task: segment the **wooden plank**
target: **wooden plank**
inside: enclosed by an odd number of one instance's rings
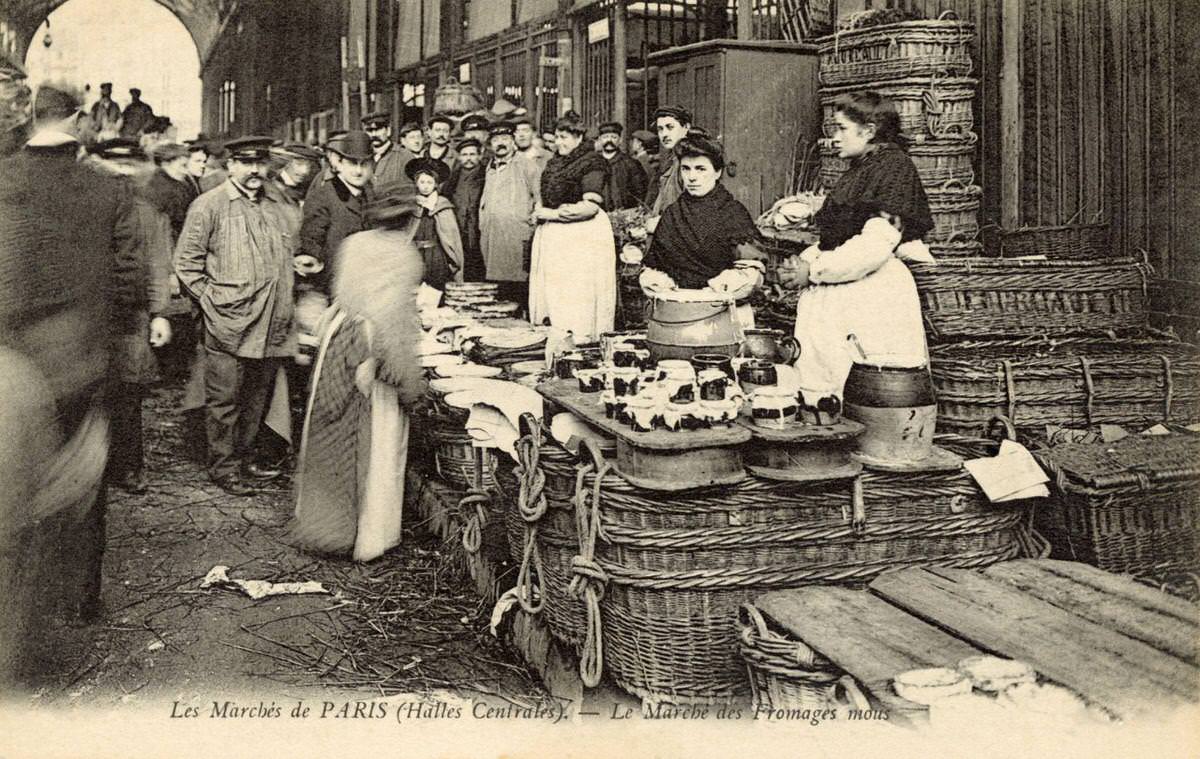
[[[1017,228],[1021,223],[1021,209],[1023,121],[1021,67],[1022,29],[1022,2],[1018,0],[1004,0],[1002,4],[1001,28],[1002,66],[999,73],[1000,87],[1000,127],[999,132],[1000,154],[1000,222],[1004,228]]]
[[[1113,576],[1091,567],[1102,577],[1094,578],[1085,573],[1084,581],[1077,580],[1065,572],[1059,571],[1057,565],[1068,565],[1072,562],[1021,560],[1001,563],[982,571],[985,576],[1002,581],[1066,611],[1195,664],[1200,664],[1200,628],[1197,624],[1197,607],[1191,606],[1191,614],[1184,617],[1161,611],[1156,596],[1170,597],[1127,579]],[[1144,602],[1136,599],[1143,592],[1149,598]]]
[[[883,574],[871,583],[870,589],[894,604],[988,651],[1027,662],[1043,675],[1081,694],[1084,698],[1123,717],[1184,704],[1195,699],[1200,670],[1147,645],[1083,619],[1004,584],[968,570],[914,568]]]
[[[890,682],[897,674],[913,669],[932,667],[952,667],[962,659],[980,654],[977,648],[922,621],[866,591],[834,586],[814,586],[793,590],[771,592],[757,598],[753,605],[793,636],[821,654],[877,695],[891,693]]]

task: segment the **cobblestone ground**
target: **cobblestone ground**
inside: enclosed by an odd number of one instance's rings
[[[541,697],[539,685],[487,631],[489,611],[474,596],[439,542],[419,529],[410,515],[401,547],[367,565],[305,554],[279,540],[291,507],[290,483],[285,477],[257,496],[233,498],[210,484],[198,464],[183,454],[183,418],[177,411],[182,384],[177,380],[155,391],[145,404],[148,491],[140,496],[110,489],[103,620],[92,627],[47,629],[32,698],[38,703],[103,705],[181,701],[207,703],[225,696],[343,698],[405,694],[454,694],[527,704]],[[231,578],[322,582],[331,594],[277,597],[256,601],[231,590],[200,589],[201,580],[214,565],[227,565]]]

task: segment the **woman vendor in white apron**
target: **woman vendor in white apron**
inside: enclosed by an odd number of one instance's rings
[[[532,243],[529,303],[530,321],[535,324],[546,323],[572,333],[577,344],[594,340],[602,333],[613,329],[616,301],[616,255],[612,229],[603,207],[603,194],[609,169],[607,161],[584,140],[585,128],[577,113],[569,112],[556,123],[556,154],[549,159],[541,175],[541,204],[530,217],[536,228]]]
[[[694,131],[676,144],[675,149],[685,193],[666,208],[655,230],[639,281],[644,291],[651,295],[678,289],[700,290],[706,288],[735,301],[743,301],[762,280],[761,252],[754,245],[758,231],[749,212],[720,182],[726,164],[721,143]],[[748,304],[739,304],[738,315],[744,328],[753,327],[753,314]]]
[[[919,298],[913,278],[902,259],[932,263],[933,259],[921,238],[933,227],[928,201],[915,166],[903,148],[898,114],[892,102],[872,91],[845,96],[836,102],[834,141],[841,157],[851,160],[850,168],[842,175],[813,220],[820,231],[820,242],[781,264],[781,281],[801,288],[794,331],[802,351],[796,364],[803,386],[825,388],[839,396],[859,350],[848,338],[854,335],[866,356],[885,354],[926,357],[927,352]]]
[[[414,222],[420,210],[411,186],[384,191],[367,207],[367,218],[375,228],[346,237],[337,256],[331,303],[317,328],[321,341],[314,363],[295,480],[296,503],[294,517],[288,527],[290,542],[310,551],[349,555],[357,561],[370,561],[399,543],[409,434],[409,411],[426,389],[414,346],[421,332],[416,300],[425,265],[412,240]]]

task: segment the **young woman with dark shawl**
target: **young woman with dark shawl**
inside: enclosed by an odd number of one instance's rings
[[[923,361],[927,355],[920,303],[914,280],[903,260],[934,262],[922,239],[933,226],[927,198],[914,164],[903,148],[898,115],[892,102],[871,91],[847,96],[837,102],[835,140],[840,156],[852,162],[813,219],[820,231],[820,242],[780,266],[783,282],[802,288],[798,303],[795,335],[802,349],[796,365],[805,387],[822,388],[839,395],[859,350],[847,338],[854,334],[866,355],[897,354]]]
[[[720,182],[725,164],[723,149],[719,142],[693,132],[676,144],[675,151],[685,192],[665,210],[655,230],[640,279],[643,289],[652,294],[677,289],[710,289],[736,300],[744,299],[761,281],[762,267],[756,262],[762,255],[755,246],[758,232],[750,213]],[[752,326],[752,313],[746,308],[742,310],[743,326]]]
[[[399,543],[409,434],[409,412],[426,390],[414,347],[421,333],[416,298],[424,273],[424,261],[412,238],[421,209],[411,184],[383,188],[367,207],[365,216],[373,228],[348,236],[340,245],[332,287],[332,304],[317,327],[321,342],[314,363],[295,480],[295,513],[288,530],[291,543],[316,552],[349,555],[357,561],[371,561]]]
[[[570,331],[576,342],[586,342],[613,328],[616,304],[616,252],[611,225],[602,205],[609,167],[608,162],[583,139],[586,130],[578,115],[570,111],[556,123],[556,154],[549,159],[541,175],[541,205],[534,210],[530,221],[537,227],[532,242],[529,301],[530,321],[537,325],[547,321],[554,327]]]

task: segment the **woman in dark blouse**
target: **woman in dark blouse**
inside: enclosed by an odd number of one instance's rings
[[[758,231],[748,211],[720,182],[725,164],[723,149],[720,143],[693,132],[678,143],[675,149],[685,193],[665,210],[655,230],[640,280],[644,289],[653,293],[677,288],[700,289],[708,287],[743,298],[759,282],[758,271],[749,266],[735,267],[737,260],[761,259],[761,254],[754,246]],[[729,271],[736,268],[742,277]]]
[[[549,159],[541,175],[541,206],[535,209],[531,220],[537,227],[533,238],[530,277],[530,320],[535,324],[546,323],[571,332],[577,342],[593,340],[613,328],[616,290],[616,254],[611,225],[603,207],[603,191],[607,180],[608,162],[584,141],[585,127],[577,114],[570,112],[559,119],[556,128],[556,154]]]

